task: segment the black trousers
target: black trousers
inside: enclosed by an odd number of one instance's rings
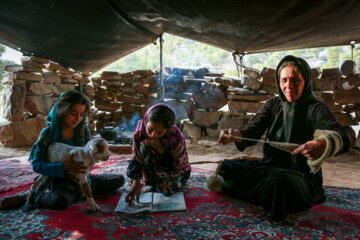
[[[71,181],[67,178],[53,178],[52,190],[50,192],[46,192],[40,197],[39,202],[39,206],[42,207],[55,210],[58,210],[67,208],[77,199],[78,195],[77,185]],[[92,193],[95,194],[108,193],[115,192],[116,189],[124,185],[125,181],[123,175],[111,174],[104,174],[100,175],[96,175],[90,176]]]
[[[324,191],[322,187],[322,183],[318,181],[311,175],[307,175],[298,171],[274,167],[270,167],[260,161],[255,161],[242,159],[240,160],[232,160],[224,161],[220,169],[219,174],[224,178],[225,182],[223,192],[229,195],[234,196],[251,203],[262,206],[264,210],[269,211],[272,220],[277,221],[283,220],[289,213],[294,212],[307,210],[316,204],[325,201]]]

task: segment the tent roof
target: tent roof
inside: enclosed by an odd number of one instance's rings
[[[22,52],[50,59],[66,66],[83,71],[95,71],[122,57],[155,41],[160,34],[164,32],[209,44],[231,51],[254,53],[305,48],[344,45],[349,44],[353,40],[360,43],[360,0],[329,0],[319,1],[297,0],[290,1],[242,0],[238,1],[186,0],[177,1],[161,0],[133,0],[129,1],[111,0],[89,0],[85,1],[63,0],[2,0],[0,14],[0,42],[15,49],[21,48]]]

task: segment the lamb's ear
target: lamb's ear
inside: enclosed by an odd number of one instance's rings
[[[92,153],[94,154],[96,153],[100,153],[100,154],[104,152],[106,147],[106,145],[105,141],[101,140],[97,140],[99,141],[94,141],[94,142],[91,146],[90,148]]]

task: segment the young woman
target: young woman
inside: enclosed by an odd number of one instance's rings
[[[156,191],[165,195],[169,195],[178,191],[184,187],[190,175],[191,169],[188,159],[184,136],[175,124],[175,114],[172,108],[165,104],[156,104],[149,108],[143,118],[138,124],[134,130],[133,157],[129,164],[127,172],[128,177],[134,181],[132,187],[125,200],[130,204],[136,199],[138,201],[142,186],[141,179],[143,178],[145,185],[152,186],[152,191]]]
[[[75,163],[71,156],[63,163],[53,163],[47,162],[47,150],[50,144],[54,142],[59,142],[74,146],[83,146],[91,139],[91,135],[86,123],[86,114],[91,104],[87,97],[76,91],[66,91],[61,94],[56,102],[47,118],[47,127],[42,130],[39,138],[32,148],[30,155],[29,160],[32,165],[34,172],[47,176],[46,182],[51,181],[51,191],[47,191],[43,188],[48,184],[44,182],[36,192],[33,201],[35,207],[42,207],[50,209],[64,209],[70,206],[77,198],[77,186],[66,177],[66,172],[84,173],[85,168],[82,163]],[[103,175],[89,176],[88,180],[94,194],[98,193],[113,192],[124,184],[124,178],[122,175],[108,174]]]

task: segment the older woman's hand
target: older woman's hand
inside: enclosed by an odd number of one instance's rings
[[[314,160],[319,158],[324,152],[326,148],[326,141],[323,139],[316,139],[307,142],[304,144],[303,144],[292,152],[292,154],[297,154],[299,153],[303,155],[310,160]]]
[[[237,129],[230,128],[230,129],[221,130],[220,135],[218,141],[218,143],[227,144],[234,141],[239,142],[241,142],[242,133]]]

